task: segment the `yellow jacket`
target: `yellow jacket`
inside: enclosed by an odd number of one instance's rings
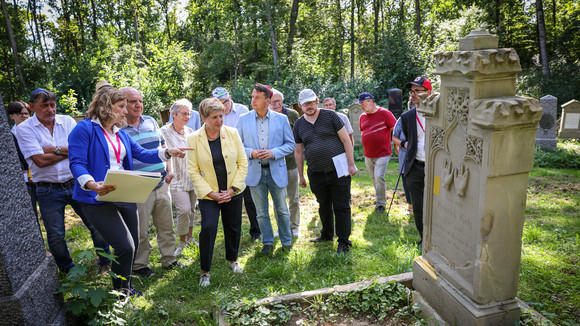
[[[204,125],[188,137],[187,142],[187,146],[194,149],[187,152],[187,167],[197,198],[204,199],[212,199],[207,195],[212,192],[219,192],[219,189],[207,136]],[[246,186],[245,182],[248,166],[247,159],[243,144],[239,135],[236,129],[226,126],[222,126],[220,133],[221,148],[227,171],[227,188],[233,188],[236,195],[244,191]]]

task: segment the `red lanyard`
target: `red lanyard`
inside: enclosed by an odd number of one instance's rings
[[[416,118],[423,132],[425,132],[425,130],[418,116],[418,114],[416,114]]]
[[[117,161],[117,163],[120,163],[121,145],[118,133],[116,133],[116,137],[118,148],[116,148],[114,144],[111,140],[104,128],[102,128],[104,134],[109,142],[113,148]]]

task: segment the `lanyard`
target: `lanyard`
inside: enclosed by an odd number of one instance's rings
[[[425,132],[425,130],[418,116],[418,114],[416,114],[416,117],[417,121],[419,124],[423,132]]]
[[[116,148],[114,144],[111,140],[104,128],[102,128],[104,134],[109,142],[113,148],[115,154],[116,160],[117,158],[117,163],[120,163],[120,159],[121,147],[120,141],[118,133],[114,134],[116,135],[116,137],[118,148]]]

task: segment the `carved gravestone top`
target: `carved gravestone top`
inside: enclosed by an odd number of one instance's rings
[[[353,131],[353,138],[355,146],[357,144],[362,145],[362,138],[360,128],[360,116],[362,115],[363,111],[360,105],[361,104],[354,103],[348,107],[348,115],[350,122],[351,120]]]
[[[566,139],[580,139],[580,102],[576,100],[572,100],[562,105],[562,114],[559,132],[559,137]]]
[[[0,95],[0,152],[4,154],[0,156],[0,225],[0,324],[7,325],[44,325],[54,323],[62,307],[62,298],[54,293],[59,285],[54,260],[51,255],[47,254],[26,187],[23,181],[21,167],[19,163],[13,138],[11,134],[5,109]]]
[[[459,43],[465,45],[461,51],[436,53],[436,74],[441,75],[441,91],[422,98],[420,111],[426,116],[425,149],[426,153],[425,178],[423,255],[415,262],[413,285],[426,300],[449,324],[468,325],[511,325],[519,319],[519,309],[516,298],[528,174],[532,168],[536,130],[542,111],[536,99],[522,97],[515,95],[517,74],[521,69],[516,51],[512,49],[497,49],[497,37],[492,37],[485,30],[473,32]]]
[[[556,137],[557,125],[556,121],[557,119],[557,98],[551,95],[547,95],[540,99],[540,105],[543,111],[541,119],[539,123],[539,127],[536,136],[536,140],[535,145],[545,149],[551,149],[557,147],[557,141]]]

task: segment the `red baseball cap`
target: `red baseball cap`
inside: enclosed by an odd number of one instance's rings
[[[414,81],[410,82],[406,84],[406,87],[409,88],[413,85],[423,87],[430,91],[432,90],[432,86],[430,80],[422,76],[415,78]]]

